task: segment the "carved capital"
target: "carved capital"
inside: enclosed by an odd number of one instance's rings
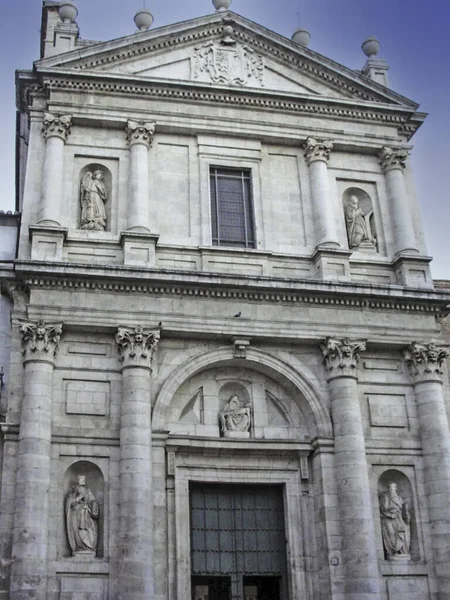
[[[46,140],[51,137],[60,137],[65,143],[71,132],[72,120],[72,115],[61,115],[49,113],[44,113],[42,132]]]
[[[310,137],[308,137],[304,146],[305,152],[305,157],[309,166],[312,162],[319,161],[328,162],[333,145],[332,141],[326,140],[322,140]]]
[[[437,346],[433,343],[426,344],[412,343],[403,353],[413,383],[417,383],[425,381],[435,381],[442,382],[442,378],[443,372],[442,367],[444,362],[450,354],[448,347]]]
[[[320,345],[323,354],[328,376],[328,381],[340,377],[350,377],[357,378],[357,367],[361,353],[365,351],[366,347],[366,342],[362,340],[351,340],[347,339],[339,340],[328,338],[325,344]]]
[[[410,152],[407,148],[403,148],[397,147],[398,148],[383,147],[379,155],[379,161],[381,166],[384,171],[388,171],[392,169],[398,169],[403,170],[406,166],[406,161]]]
[[[158,343],[160,338],[160,329],[152,330],[147,330],[140,326],[134,328],[119,327],[116,336],[116,340],[118,347],[119,355],[124,367],[141,367],[151,370],[152,360]]]
[[[153,137],[155,132],[156,126],[156,122],[139,122],[131,120],[127,121],[126,129],[127,141],[130,146],[137,144],[144,144],[148,148],[152,145],[153,141]]]
[[[24,362],[35,361],[44,361],[53,363],[57,353],[62,332],[62,323],[54,324],[48,324],[41,320],[36,322],[30,321],[21,321],[20,330],[22,338],[22,351]]]

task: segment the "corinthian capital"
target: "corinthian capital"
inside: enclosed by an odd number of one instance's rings
[[[383,147],[379,155],[380,160],[379,161],[381,166],[384,171],[387,171],[393,169],[399,169],[403,170],[406,166],[406,161],[410,152],[407,148],[403,148],[397,147],[398,148]]]
[[[22,339],[22,353],[24,358],[24,362],[35,361],[45,361],[53,363],[57,353],[62,332],[62,323],[54,324],[47,324],[41,319],[36,322],[30,321],[22,321],[20,328]]]
[[[119,355],[124,367],[136,366],[151,369],[152,360],[158,343],[160,338],[160,330],[146,330],[140,325],[134,328],[119,327],[116,336],[116,340],[118,347]]]
[[[305,157],[308,165],[315,161],[322,161],[327,163],[329,159],[331,151],[333,148],[333,143],[328,140],[322,140],[310,137],[308,137],[304,146],[305,150]]]
[[[44,113],[43,126],[42,131],[45,139],[52,137],[58,137],[65,142],[70,134],[71,133],[72,117],[71,115],[61,115],[49,113]]]
[[[325,364],[328,374],[328,380],[334,379],[340,377],[351,377],[356,378],[357,366],[360,358],[360,354],[366,350],[366,342],[361,340],[352,341],[348,339],[339,340],[328,338],[325,344],[320,345],[324,358]]]
[[[437,381],[442,382],[442,378],[443,372],[442,367],[444,362],[450,354],[447,347],[437,346],[433,343],[426,344],[412,343],[403,353],[405,361],[408,367],[412,381],[416,383],[424,381]]]
[[[130,146],[134,144],[144,144],[149,148],[153,142],[153,137],[155,132],[156,126],[156,122],[141,122],[129,120],[127,123],[126,129],[127,141]]]

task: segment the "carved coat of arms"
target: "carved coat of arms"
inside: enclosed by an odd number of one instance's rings
[[[252,85],[264,86],[264,60],[262,56],[255,53],[253,49],[236,43],[231,47],[226,47],[215,43],[211,41],[206,43],[202,46],[195,49],[195,54],[192,60],[192,71],[193,79],[241,86]]]

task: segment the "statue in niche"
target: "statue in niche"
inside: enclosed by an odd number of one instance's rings
[[[73,556],[81,554],[95,556],[97,548],[98,536],[98,528],[97,523],[99,516],[99,505],[95,496],[87,486],[84,475],[78,475],[76,483],[72,488],[66,500],[66,518],[67,532],[69,543]]]
[[[409,558],[410,546],[410,523],[411,519],[408,504],[397,493],[397,485],[393,482],[388,485],[388,491],[381,494],[379,500],[380,504],[381,526],[383,542],[386,558],[393,561],[397,558]]]
[[[349,246],[350,249],[355,250],[362,248],[376,248],[376,239],[371,230],[370,218],[372,214],[372,211],[366,215],[359,205],[359,200],[357,196],[351,195],[345,209],[345,219],[346,223]]]
[[[240,400],[238,395],[234,394],[230,398],[223,411],[219,413],[219,417],[221,429],[221,433],[226,437],[249,437],[251,433],[249,433],[251,422],[251,410],[249,405],[244,405]]]
[[[84,176],[81,183],[81,191],[80,195],[81,209],[81,229],[92,231],[105,231],[106,227],[106,218],[105,203],[107,199],[107,192],[104,180],[104,176],[102,170],[95,170],[93,173],[89,171]]]

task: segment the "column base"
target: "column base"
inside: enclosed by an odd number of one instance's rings
[[[316,249],[312,257],[316,272],[317,278],[321,280],[334,281],[350,281],[351,279],[349,260],[352,251],[335,248],[318,246]]]
[[[31,260],[63,261],[63,246],[68,234],[68,229],[60,226],[56,223],[46,221],[33,225],[29,226],[29,234],[31,241]]]
[[[124,265],[129,266],[137,266],[150,268],[156,266],[156,246],[159,239],[159,234],[141,231],[135,231],[127,230],[120,233],[120,242],[123,248],[124,254]]]
[[[405,253],[399,253],[394,260],[392,264],[396,274],[398,284],[409,287],[433,289],[433,280],[431,274],[429,265],[432,259],[431,257],[423,256],[417,256]]]

